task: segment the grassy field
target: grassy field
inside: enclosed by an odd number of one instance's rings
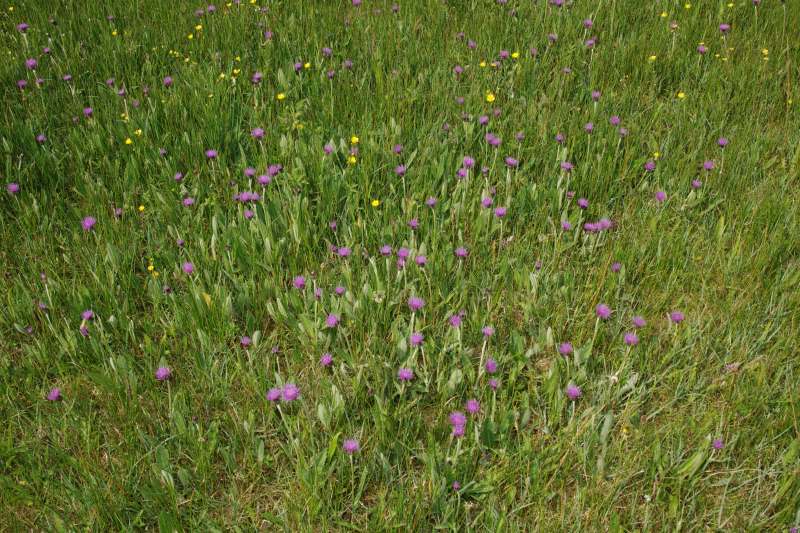
[[[800,5],[797,1],[483,0],[306,0],[221,2],[4,0],[0,5],[0,184],[0,530],[369,531],[647,531],[674,530],[789,531],[800,523],[799,349],[800,322]]]

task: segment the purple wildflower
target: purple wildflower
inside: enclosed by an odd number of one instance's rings
[[[604,320],[608,319],[611,315],[611,309],[605,303],[601,303],[596,306],[596,315],[600,318]]]
[[[162,366],[158,368],[155,372],[155,379],[162,382],[170,379],[172,372],[170,368]]]

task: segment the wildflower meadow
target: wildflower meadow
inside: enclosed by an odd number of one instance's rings
[[[0,297],[0,531],[793,531],[800,527],[800,238],[800,2],[793,0],[235,0],[228,2],[3,0],[0,4]]]

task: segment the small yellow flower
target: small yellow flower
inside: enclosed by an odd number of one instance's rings
[[[133,143],[132,139],[128,137],[129,138],[126,138],[124,142],[125,142],[126,145],[131,145]]]
[[[648,61],[653,62],[657,59],[657,56],[655,55],[651,55],[648,57]]]
[[[241,70],[237,68],[238,69],[233,69],[232,74],[234,76],[238,76]]]
[[[485,68],[487,65],[485,60],[481,60],[479,64],[479,65],[481,68]]]
[[[154,267],[151,263],[150,265],[148,265],[147,269],[149,272],[153,272],[154,271]]]
[[[214,94],[213,93],[209,93],[208,96],[209,100],[210,99],[214,97]]]
[[[487,103],[491,103],[495,101],[496,98],[494,93],[490,91],[487,91],[486,96],[486,101]]]
[[[347,160],[347,162],[351,165],[355,165],[357,161],[357,159],[355,155],[350,155]]]
[[[112,31],[112,36],[116,36],[118,35],[118,31],[116,29]]]
[[[307,70],[311,68],[311,64],[310,62],[306,62],[305,64],[304,62],[303,68]]]
[[[732,3],[728,3],[727,6],[729,8],[730,8],[734,7],[734,3],[730,2]]]
[[[690,9],[692,6],[692,4],[690,3],[685,3],[684,6],[685,9]]]
[[[219,78],[220,79],[225,79],[226,75],[224,73],[220,73]]]
[[[518,59],[520,57],[520,53],[516,51],[512,53],[511,56],[514,59]]]
[[[761,50],[762,55],[767,56],[769,54],[769,50],[766,48],[765,48]]]
[[[282,92],[276,95],[277,100],[281,101],[285,99],[286,98],[286,94]]]
[[[187,35],[187,39],[192,40],[193,38],[193,33],[192,35],[191,33]]]
[[[201,24],[197,24],[194,29],[199,32],[200,31],[204,28],[203,27]]]
[[[240,56],[236,56],[234,60],[237,62],[240,62],[241,61],[241,57]]]
[[[665,11],[664,11],[659,15],[663,18],[664,18],[668,17],[668,13]]]
[[[374,209],[375,208],[379,207],[381,203],[380,200],[376,199],[374,199],[371,201],[371,205]]]
[[[350,143],[354,145],[359,143],[360,141],[359,137],[355,135],[352,135],[350,141]]]
[[[677,96],[679,99],[683,99],[687,96],[686,95],[683,91],[679,91],[677,94]]]
[[[144,205],[139,205],[138,208],[138,210],[140,213],[144,211],[145,209]]]
[[[14,6],[9,6],[8,10],[9,12],[13,12],[14,10]]]
[[[661,154],[659,151],[655,151],[654,153],[653,151],[652,157],[657,160],[660,158]]]
[[[155,271],[151,274],[155,277],[158,277],[159,276],[159,272],[157,271]]]
[[[134,131],[134,134],[137,136],[141,136],[142,134],[142,130],[140,129],[138,129]]]

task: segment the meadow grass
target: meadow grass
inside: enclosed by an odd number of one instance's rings
[[[0,266],[4,280],[0,310],[0,530],[80,530],[509,530],[788,530],[800,523],[797,336],[800,316],[800,143],[800,6],[795,0],[583,1],[404,0],[397,3],[305,0],[221,2],[215,6],[163,0],[3,3],[1,15]]]

